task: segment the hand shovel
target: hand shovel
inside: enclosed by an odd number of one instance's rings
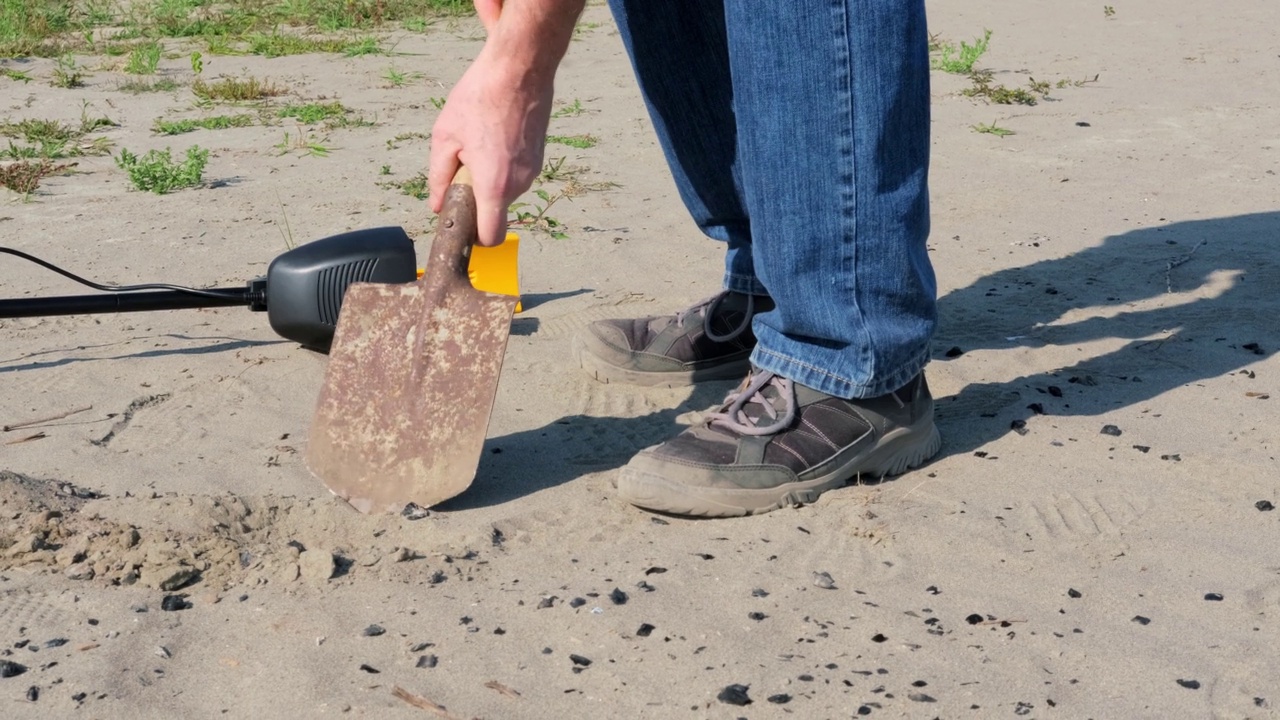
[[[362,512],[397,512],[410,502],[425,508],[462,493],[474,480],[486,435],[517,297],[478,292],[468,278],[468,256],[477,237],[476,206],[468,169],[460,169],[448,189],[423,277],[414,283],[395,285],[358,283],[351,286],[344,297],[307,450],[306,465],[331,491]]]

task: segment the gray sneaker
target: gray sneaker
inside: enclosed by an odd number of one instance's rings
[[[749,355],[757,342],[750,325],[755,314],[774,308],[772,298],[726,291],[701,301],[674,315],[629,319],[596,321],[574,339],[574,353],[579,365],[601,382],[620,382],[640,385],[678,387],[702,381],[738,379],[750,370]]]
[[[938,452],[942,442],[933,420],[933,401],[922,374],[892,393],[870,399],[846,400],[827,395],[757,368],[718,410],[668,442],[643,450],[621,469],[616,484],[620,498],[643,508],[683,515],[708,516],[737,516],[762,513],[788,505],[812,502],[823,492],[860,477],[874,479],[905,472],[926,462]]]

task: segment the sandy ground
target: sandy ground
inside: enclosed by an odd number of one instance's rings
[[[362,516],[334,501],[299,460],[325,359],[274,337],[262,315],[234,309],[0,321],[0,424],[15,424],[91,405],[66,418],[0,435],[0,659],[28,669],[0,682],[4,717],[310,717],[659,718],[877,717],[1274,718],[1280,705],[1280,511],[1276,480],[1280,209],[1279,7],[1255,0],[1117,2],[1113,17],[1092,3],[931,2],[932,31],[955,41],[994,31],[983,65],[1006,85],[1094,78],[1030,107],[996,106],[961,95],[965,79],[934,73],[933,238],[943,321],[929,373],[946,446],[934,464],[890,482],[829,492],[816,505],[727,522],[654,517],[611,498],[610,477],[636,451],[671,434],[728,389],[646,390],[592,382],[569,362],[569,338],[592,319],[671,310],[716,290],[721,249],[698,235],[679,207],[607,11],[594,6],[562,69],[559,97],[587,111],[553,121],[553,133],[599,138],[591,150],[552,146],[588,182],[620,185],[557,203],[552,214],[568,226],[568,240],[526,233],[521,258],[525,311],[516,321],[483,462],[472,490],[420,520]],[[121,124],[100,134],[128,149],[210,147],[209,187],[159,196],[134,191],[108,157],[80,159],[79,174],[49,179],[30,203],[3,198],[2,241],[102,281],[236,285],[256,275],[283,249],[283,218],[297,241],[388,223],[429,238],[423,204],[376,184],[424,170],[426,142],[393,136],[429,130],[440,97],[479,47],[475,28],[465,23],[399,39],[400,57],[206,57],[206,76],[254,74],[287,85],[294,99],[338,98],[377,124],[328,132],[329,157],[275,151],[290,124],[154,137],[153,119],[201,116],[189,93],[121,94],[122,73],[100,68],[76,91],[0,80],[4,115],[78,120],[84,103]],[[0,260],[5,298],[79,292],[58,276],[11,258]],[[384,86],[390,65],[424,75],[403,89]],[[392,695],[395,686],[448,708],[426,711]],[[716,699],[732,684],[747,686],[748,706]],[[161,67],[184,82],[192,75],[185,56]],[[971,130],[992,121],[1017,133],[1003,138]],[[36,60],[22,67],[44,79],[52,64]],[[830,573],[834,589],[815,586],[814,572]]]

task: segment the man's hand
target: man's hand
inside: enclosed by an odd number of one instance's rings
[[[429,171],[432,210],[440,212],[445,191],[461,163],[470,168],[477,205],[479,243],[490,246],[500,244],[505,237],[508,205],[531,186],[542,166],[546,132],[552,106],[554,73],[567,47],[584,0],[476,0],[477,13],[490,34],[482,51],[451,92],[433,128]]]

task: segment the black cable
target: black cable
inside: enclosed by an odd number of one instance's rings
[[[151,283],[125,286],[103,285],[78,276],[53,264],[18,250],[0,246],[0,253],[10,254],[34,263],[77,282],[100,291],[109,292],[131,292],[143,290],[168,290],[180,292],[202,297],[222,298],[233,297],[241,297],[243,293],[232,293],[213,290],[206,290],[162,283]]]

